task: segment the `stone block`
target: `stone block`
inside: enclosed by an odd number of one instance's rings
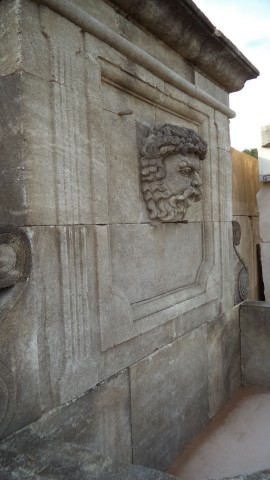
[[[103,120],[104,138],[108,177],[108,203],[110,223],[139,223],[148,221],[148,216],[141,191],[139,175],[139,163],[136,136],[136,120],[140,118],[143,122],[154,123],[155,113],[154,107],[149,106],[146,110],[144,102],[120,90],[114,88],[105,84],[102,89],[103,95],[103,109],[104,107]],[[126,116],[119,116],[117,113],[125,110],[131,110],[134,114]]]
[[[259,227],[260,237],[263,242],[270,242],[270,219],[268,211],[269,207],[270,199],[270,183],[263,183],[261,187],[257,194],[257,198],[259,214]]]
[[[261,243],[260,246],[261,259],[262,269],[263,280],[264,290],[264,295],[266,302],[270,301],[270,270],[269,266],[270,256],[270,242],[266,242],[268,243]]]
[[[216,146],[221,149],[227,152],[230,152],[231,146],[230,138],[229,121],[228,117],[224,114],[216,110],[215,113],[215,123],[217,134],[217,142]]]
[[[233,281],[228,281],[228,279],[232,279],[233,263],[233,246],[232,229],[232,225],[231,221],[229,222],[220,222],[218,227],[220,234],[220,244],[217,255],[221,256],[222,262],[220,265],[220,277],[218,281],[220,289],[220,299],[221,313],[227,313],[232,308],[234,304],[233,291]]]
[[[240,352],[239,317],[239,307],[234,307],[232,311],[226,315],[225,314],[211,321],[207,326],[208,360],[208,374],[209,396],[209,417],[212,418],[222,408],[232,395],[241,385]]]
[[[243,386],[255,386],[270,389],[270,303],[266,302],[252,301],[254,302],[245,302],[240,308],[241,347],[242,379]]]
[[[175,332],[176,336],[181,336],[199,327],[205,323],[207,323],[211,321],[219,315],[219,310],[220,306],[218,300],[210,302],[199,306],[199,307],[191,309],[191,310],[183,314],[175,319]]]
[[[211,82],[211,81],[201,74],[199,72],[195,71],[195,84],[197,87],[205,92],[209,95],[215,98],[225,105],[229,107],[229,94],[221,88]]]
[[[233,201],[233,216],[242,216],[246,215],[251,216],[258,216],[258,208],[256,199],[256,195],[262,185],[259,181],[258,160],[233,148],[231,149],[232,161],[232,179],[233,185],[232,189]]]
[[[28,224],[40,225],[68,224],[103,223],[107,220],[106,207],[107,195],[99,196],[98,187],[106,185],[105,171],[102,167],[101,152],[97,151],[100,131],[94,98],[90,99],[87,105],[84,94],[56,82],[47,82],[34,76],[22,74],[15,74],[10,78],[6,77],[0,80],[1,84],[0,104],[5,116],[1,116],[3,137],[1,156],[3,174],[1,178],[1,218],[5,223],[21,225]],[[91,160],[94,155],[96,161],[101,160],[96,169]],[[89,137],[96,131],[90,148]],[[95,187],[91,188],[92,182],[95,177]],[[99,210],[95,207],[99,202]]]
[[[42,410],[45,411],[58,405],[69,401],[83,394],[97,383],[98,379],[97,356],[98,349],[97,340],[97,314],[95,270],[95,241],[94,228],[90,226],[68,226],[64,227],[31,227],[33,251],[33,270],[31,280],[32,303],[31,316],[36,319],[39,363],[39,370]]]
[[[159,350],[140,362],[130,367],[131,404],[132,420],[133,462],[164,470],[183,449],[187,444],[202,428],[207,423],[208,415],[207,378],[207,358],[206,327],[201,327]]]
[[[20,24],[20,18],[21,10],[18,3],[6,0],[0,2],[0,29],[1,33],[0,54],[0,77],[10,75],[17,71],[21,67],[22,63],[21,53],[19,39],[19,32],[21,31]]]
[[[18,477],[21,480],[35,480],[39,478],[46,480],[116,480],[172,480],[176,478],[161,472],[137,465],[128,464],[125,458],[125,463],[116,461],[109,457],[99,453],[95,452],[91,449],[73,443],[57,441],[53,438],[39,435],[30,427],[21,431],[17,435],[10,437],[7,441],[0,443],[0,477],[4,480],[13,480]]]
[[[0,375],[3,379],[0,386],[4,407],[1,415],[0,434],[6,435],[37,419],[41,413],[77,397],[83,394],[98,382],[98,335],[97,322],[96,287],[94,275],[94,232],[92,226],[84,227],[27,227],[27,234],[31,242],[32,270],[29,281],[1,291],[1,306],[0,310],[1,336]]]
[[[173,320],[160,326],[147,330],[142,334],[138,334],[130,340],[124,342],[120,342],[112,348],[110,348],[103,352],[100,358],[99,371],[99,382],[120,371],[124,368],[135,363],[151,354],[156,350],[165,346],[173,341],[175,337],[175,326]]]
[[[119,374],[98,385],[76,400],[65,405],[57,408],[44,415],[32,426],[32,430],[39,435],[45,435],[50,437],[57,441],[64,442],[70,442],[78,444],[116,459],[132,463],[131,431],[130,408],[129,377],[128,371],[124,370]]]

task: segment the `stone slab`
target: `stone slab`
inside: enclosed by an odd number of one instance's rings
[[[227,477],[220,480],[269,480],[270,476],[270,470],[262,470],[264,471],[255,472],[251,474],[243,474],[231,477]]]
[[[230,313],[226,315],[224,314],[210,322],[207,326],[208,356],[208,371],[209,393],[209,417],[211,418],[222,408],[232,395],[241,385],[240,350],[239,317],[239,307],[234,307]]]
[[[98,383],[98,342],[96,293],[94,257],[94,228],[90,226],[68,226],[64,227],[28,227],[26,231],[31,244],[32,268],[29,281],[1,291],[0,314],[1,333],[0,346],[0,377],[4,377],[0,383],[0,397],[6,405],[0,416],[0,436],[9,434],[40,417],[41,413],[77,397],[81,395]],[[11,374],[6,374],[7,369]]]
[[[245,302],[240,308],[241,347],[242,379],[243,386],[255,386],[270,389],[270,302],[257,302]]]
[[[209,322],[218,317],[220,308],[219,301],[215,299],[215,301],[210,302],[193,309],[181,315],[175,319],[175,332],[176,336],[180,336],[199,327],[204,324]]]
[[[229,95],[226,91],[214,84],[207,78],[199,72],[195,71],[195,85],[199,88],[215,98],[229,107]]]
[[[263,242],[270,242],[270,219],[268,209],[269,209],[270,195],[270,183],[265,183],[261,185],[261,189],[258,191],[257,195],[258,209],[260,214],[259,217],[259,221],[260,237]]]
[[[20,7],[16,2],[6,1],[0,1],[0,29],[1,33],[0,54],[0,77],[12,74],[21,67],[21,52],[19,46],[20,18]]]
[[[159,350],[140,362],[130,367],[131,404],[132,418],[133,462],[165,470],[187,444],[202,428],[208,422],[207,369],[206,327],[201,327]]]
[[[270,242],[265,242],[267,243],[260,243],[260,249],[261,259],[262,271],[264,290],[264,297],[267,302],[270,301],[270,267],[269,263],[270,259]]]
[[[119,374],[99,384],[84,395],[72,402],[52,410],[43,416],[31,427],[34,432],[41,436],[49,436],[56,441],[75,443],[91,449],[118,460],[132,463],[131,427],[130,410],[129,374],[126,369]]]
[[[258,216],[258,208],[256,199],[256,195],[262,185],[259,181],[258,159],[232,148],[231,150],[232,160],[232,177],[233,211],[233,215],[239,215]]]
[[[167,474],[136,465],[132,465],[115,461],[108,457],[95,452],[88,448],[72,443],[64,443],[45,436],[41,436],[35,433],[31,427],[20,432],[17,436],[9,438],[5,443],[0,444],[0,476],[1,480],[35,480],[39,478],[46,480],[168,480],[176,478]]]

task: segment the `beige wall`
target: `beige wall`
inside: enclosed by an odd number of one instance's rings
[[[256,196],[261,187],[258,179],[259,175],[258,170],[258,160],[233,148],[231,149],[232,159],[233,203],[233,220],[237,220],[241,226],[241,240],[240,244],[237,248],[239,253],[247,265],[249,273],[249,279],[250,285],[248,299],[259,299],[260,295],[260,272],[258,272],[258,257],[259,231],[258,227],[259,217]]]

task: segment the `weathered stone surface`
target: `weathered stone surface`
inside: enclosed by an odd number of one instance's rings
[[[174,320],[175,324],[175,332],[176,336],[180,336],[199,327],[205,323],[207,323],[213,320],[219,316],[219,311],[220,307],[218,299],[213,301],[205,304],[191,310],[181,315]]]
[[[207,78],[200,73],[195,70],[195,85],[199,88],[203,90],[210,95],[215,97],[218,100],[228,106],[229,106],[229,94],[221,88],[214,84]]]
[[[263,471],[255,472],[251,474],[245,474],[232,477],[227,477],[220,480],[269,480],[270,476],[270,470],[265,470]]]
[[[258,159],[232,148],[231,150],[232,160],[232,175],[233,187],[232,191],[233,197],[233,216],[258,216],[258,208],[256,199],[256,195],[262,185],[259,181]]]
[[[48,413],[43,415],[39,421],[32,425],[32,431],[41,436],[48,436],[56,441],[63,442],[72,442],[109,456],[115,459],[131,463],[132,458],[130,403],[129,375],[127,369],[116,376],[98,385],[76,400],[68,404],[52,410]]]
[[[270,301],[270,270],[269,268],[270,242],[265,242],[267,243],[260,243],[260,251],[261,257],[262,271],[263,279],[264,293],[264,297],[267,302]]]
[[[260,213],[259,218],[259,229],[261,240],[264,242],[270,242],[270,222],[268,210],[269,206],[270,198],[270,183],[261,184],[261,188],[258,192],[257,195],[258,209]]]
[[[216,29],[196,6],[195,4],[189,2],[188,4],[179,1],[177,5],[172,1],[165,4],[153,4],[150,6],[136,2],[116,0],[113,2],[119,5],[133,17],[193,64],[205,72],[208,76],[212,76],[219,84],[225,87],[227,91],[233,91],[242,88],[243,82],[248,78],[254,78],[260,73],[241,55],[242,61],[241,68],[236,59],[240,59],[240,53],[227,39],[220,31],[217,35]],[[216,58],[214,64],[210,65],[210,59]],[[233,72],[237,71],[237,78],[234,78]],[[162,16],[163,22],[159,21]]]
[[[79,29],[63,19],[64,27],[58,17],[51,12],[42,16],[43,40],[48,37],[52,45],[52,51],[47,48],[41,62],[35,62],[37,66],[43,65],[47,58],[44,68],[48,75],[41,71],[36,72],[29,66],[30,75],[17,73],[10,77],[0,78],[1,86],[0,103],[3,114],[1,128],[3,135],[1,154],[1,163],[3,167],[3,174],[1,178],[1,214],[4,222],[20,225],[27,224],[80,224],[103,223],[107,221],[106,195],[100,195],[99,186],[106,190],[106,179],[101,140],[100,107],[97,103],[97,93],[100,85],[100,69],[96,62],[75,53],[82,51],[81,38]],[[33,25],[39,19],[33,14]],[[90,149],[89,138],[93,138]],[[32,18],[29,12],[28,19]]]
[[[155,228],[149,225],[115,225],[110,227],[111,258],[112,268],[112,282],[122,289],[131,303],[149,299],[173,290],[195,283],[197,275],[203,261],[202,242],[202,227],[200,223],[172,224]],[[174,262],[177,257],[178,262]]]
[[[239,307],[235,307],[229,314],[221,316],[211,321],[207,326],[208,363],[208,377],[209,399],[209,417],[211,418],[222,408],[232,395],[241,385],[240,349],[239,314]]]
[[[18,3],[6,0],[0,2],[0,29],[1,33],[0,56],[0,76],[4,76],[12,74],[20,68],[21,64],[21,52],[19,46],[19,38],[18,34],[20,30],[20,8]]]
[[[168,466],[184,447],[200,430],[207,423],[208,415],[207,382],[207,360],[206,327],[201,327],[159,350],[140,362],[130,367],[133,455],[133,461],[153,468],[164,469]]]
[[[140,466],[136,466],[118,462],[108,457],[95,452],[88,448],[72,443],[61,442],[47,436],[41,436],[37,434],[29,427],[0,445],[0,474],[1,480],[28,480],[40,478],[47,480],[142,480],[168,480],[176,477]]]
[[[107,378],[126,367],[149,355],[154,351],[165,346],[173,341],[175,337],[175,326],[173,320],[143,333],[123,343],[120,342],[119,344],[103,352],[100,358],[99,373],[99,382]]]
[[[213,32],[204,29],[209,24],[196,9],[190,19],[207,36],[202,38],[185,29],[187,43],[182,46],[194,64],[186,63],[174,49],[169,47],[146,28],[131,20],[116,4],[82,0],[71,2],[1,0],[1,50],[5,53],[0,61],[1,151],[0,206],[1,222],[24,227],[31,242],[33,266],[29,281],[0,292],[0,399],[3,406],[0,416],[0,436],[7,435],[38,419],[45,411],[54,410],[41,419],[39,425],[64,439],[76,438],[82,444],[97,448],[101,445],[111,454],[131,458],[131,446],[137,461],[165,467],[208,420],[208,392],[207,323],[223,311],[228,315],[232,306],[231,277],[231,171],[229,154],[228,117],[234,116],[227,104],[228,96],[216,85],[217,61],[205,38],[217,45]],[[157,229],[150,226],[140,186],[136,130],[136,122],[154,125],[167,123],[193,129],[210,147],[201,171],[204,191],[202,201],[190,207],[186,216],[187,224],[166,224]],[[244,75],[257,75],[256,70],[234,49],[232,58],[236,63],[233,80],[242,84]],[[195,75],[194,66],[202,62],[208,65],[207,79]],[[130,367],[131,380],[131,407],[127,371],[109,380],[110,376]],[[182,35],[177,22],[168,35]],[[159,2],[154,2],[154,9],[163,23]],[[133,447],[130,438],[130,415],[133,423]],[[220,84],[224,83],[224,72],[220,68]],[[212,381],[219,383],[219,372]],[[200,58],[190,57],[193,50]],[[232,87],[229,78],[226,92]],[[104,385],[95,388],[104,379]]]
[[[221,275],[220,281],[221,285],[221,299],[222,297],[221,313],[227,313],[232,308],[234,304],[233,297],[233,287],[232,276],[233,254],[232,228],[231,222],[221,222],[219,228],[220,228],[221,246],[221,250],[223,259]]]
[[[39,417],[41,410],[46,411],[55,406],[68,401],[81,395],[95,385],[98,381],[97,350],[97,326],[95,322],[96,314],[94,267],[94,227],[71,227],[29,227],[26,231],[31,244],[33,267],[29,281],[1,291],[1,346],[1,361],[13,374],[17,399],[9,425],[9,429],[0,433],[9,433],[20,428]]]
[[[242,379],[243,386],[257,386],[265,388],[270,388],[270,303],[266,302],[257,302],[245,302],[240,308],[241,345]]]
[[[150,222],[154,225],[158,225],[162,222],[178,222],[184,220],[187,210],[193,202],[201,201],[202,197],[201,161],[205,159],[207,151],[207,144],[198,134],[195,130],[181,126],[167,123],[156,126],[137,123],[137,142],[138,146],[141,189],[148,212]]]
[[[0,289],[1,289],[13,286],[18,283],[26,281],[29,277],[31,269],[31,252],[30,243],[27,236],[23,230],[15,227],[3,225],[0,228]]]

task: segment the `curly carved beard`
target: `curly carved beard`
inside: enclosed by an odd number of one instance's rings
[[[166,187],[166,189],[157,189],[152,193],[151,198],[147,198],[147,205],[150,212],[150,216],[151,220],[156,220],[160,222],[169,222],[173,220],[181,221],[184,217],[188,208],[192,205],[192,201],[195,202],[201,200],[202,196],[202,188],[195,188],[189,185],[183,193],[179,194],[171,194]]]

